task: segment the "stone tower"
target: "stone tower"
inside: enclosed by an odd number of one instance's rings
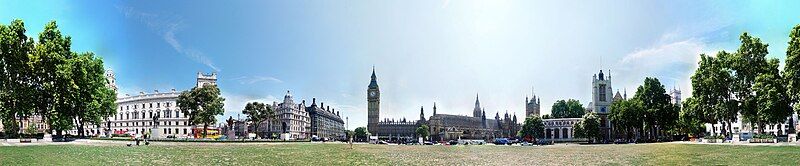
[[[597,114],[600,118],[601,124],[600,128],[601,132],[601,136],[604,140],[608,140],[610,136],[610,128],[611,124],[607,117],[607,116],[610,111],[610,106],[613,101],[613,91],[611,85],[611,76],[606,77],[601,69],[598,74],[593,76],[592,87],[592,91],[593,101],[591,105],[593,112]]]
[[[526,111],[525,115],[526,117],[534,115],[540,115],[540,100],[534,93],[532,99],[529,99],[527,96],[526,99],[525,105],[526,107]]]
[[[371,76],[371,80],[367,90],[368,112],[368,125],[367,127],[368,131],[374,135],[377,135],[380,109],[380,94],[379,87],[377,83],[375,70],[373,66],[373,71]]]
[[[673,88],[670,92],[671,100],[672,104],[680,105],[682,104],[681,91],[680,89],[677,89],[673,87]]]
[[[118,88],[116,84],[115,74],[112,69],[107,69],[105,73],[105,77],[107,81],[107,86],[113,90],[115,91],[113,92],[118,92]]]
[[[206,74],[199,72],[197,74],[197,83],[196,87],[202,87],[208,85],[216,85],[217,78],[217,74],[218,73],[214,72],[210,74]]]

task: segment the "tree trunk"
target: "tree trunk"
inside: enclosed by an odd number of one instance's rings
[[[208,125],[206,122],[203,127],[203,138],[207,138],[207,131]]]

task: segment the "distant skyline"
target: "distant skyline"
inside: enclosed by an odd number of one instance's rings
[[[106,68],[114,70],[121,95],[172,89],[187,90],[194,86],[197,72],[217,72],[226,110],[220,120],[240,113],[247,101],[278,103],[289,89],[297,101],[317,99],[349,118],[349,130],[366,125],[366,91],[374,65],[381,90],[381,118],[417,120],[420,106],[424,107],[426,116],[430,116],[435,101],[438,113],[471,115],[476,93],[489,115],[497,112],[524,115],[524,99],[535,94],[542,99],[542,114],[548,114],[555,100],[578,99],[585,107],[591,100],[591,76],[602,70],[611,76],[614,92],[627,89],[629,98],[646,77],[657,77],[668,89],[681,88],[684,98],[691,96],[690,77],[696,67],[700,53],[713,54],[720,50],[735,51],[739,44],[738,36],[747,31],[769,45],[769,56],[784,60],[789,30],[800,21],[800,1],[683,1],[653,2],[631,1],[599,2],[499,1],[243,1],[228,2],[208,1],[170,1],[162,2],[140,1],[85,1],[73,3],[64,1],[0,1],[0,24],[8,24],[14,19],[24,19],[28,35],[35,38],[49,20],[57,20],[61,32],[72,37],[74,51],[91,51],[104,58]]]

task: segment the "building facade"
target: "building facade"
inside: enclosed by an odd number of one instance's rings
[[[574,138],[574,134],[573,125],[578,123],[582,118],[560,118],[556,119],[543,119],[543,123],[545,127],[545,139],[554,141],[558,142],[562,142],[581,141],[587,139],[578,139]]]
[[[603,141],[607,141],[611,139],[611,123],[607,116],[610,112],[610,106],[613,101],[613,92],[611,84],[611,74],[607,78],[601,69],[598,74],[593,76],[592,87],[592,103],[590,104],[591,108],[590,110],[598,115],[600,119],[600,123],[601,137]]]
[[[272,107],[278,117],[272,121],[268,121],[269,131],[272,133],[279,133],[282,140],[283,139],[306,139],[310,137],[311,121],[309,114],[306,110],[305,101],[299,103],[295,103],[291,94],[288,90],[282,103],[273,102]]]
[[[488,140],[501,137],[515,137],[520,128],[515,115],[512,118],[507,112],[503,118],[501,118],[498,111],[493,119],[487,119],[484,109],[480,106],[479,98],[476,96],[475,106],[472,112],[472,116],[440,114],[437,113],[436,103],[434,103],[432,115],[426,119],[424,112],[424,108],[420,108],[420,116],[418,120],[414,121],[403,118],[398,120],[386,118],[380,122],[380,91],[379,91],[374,68],[373,70],[370,83],[367,89],[368,113],[368,130],[372,135],[384,140],[408,140],[417,138],[415,130],[422,125],[428,125],[430,132],[430,140],[436,141],[440,141],[460,139],[481,139]]]
[[[329,140],[345,140],[346,135],[345,134],[344,122],[340,116],[339,112],[334,109],[331,109],[330,106],[325,107],[323,102],[318,106],[316,103],[316,99],[312,97],[312,103],[310,107],[306,107],[310,117],[311,133],[312,137],[326,138]]]
[[[118,107],[114,116],[108,117],[106,121],[99,125],[87,125],[87,129],[84,131],[86,135],[101,136],[107,136],[111,134],[124,134],[128,133],[141,134],[147,133],[147,131],[158,130],[158,134],[153,137],[164,138],[168,137],[185,138],[193,137],[193,129],[195,126],[189,122],[189,117],[178,108],[176,101],[181,92],[172,89],[167,92],[160,92],[156,90],[152,93],[139,92],[138,96],[126,94],[122,97],[117,98],[116,103]],[[216,73],[205,74],[198,72],[197,77],[196,87],[202,87],[208,85],[216,85],[217,75]],[[113,71],[105,73],[110,87],[117,90]]]

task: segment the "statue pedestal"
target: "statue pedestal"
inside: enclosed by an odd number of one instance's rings
[[[151,128],[150,131],[150,139],[157,138],[163,138],[161,134],[161,130],[160,130],[157,128]]]
[[[48,133],[47,133],[42,137],[44,138],[40,141],[45,142],[52,142],[52,135]]]
[[[236,139],[235,132],[232,130],[228,130],[226,134],[228,140],[232,140]]]

